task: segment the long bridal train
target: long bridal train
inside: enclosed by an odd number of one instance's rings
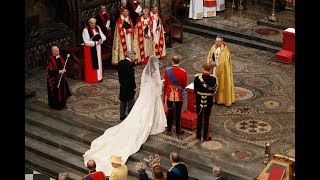
[[[158,60],[156,56],[151,56],[146,66],[143,71],[141,78],[140,93],[130,113],[123,122],[106,130],[103,135],[92,141],[90,149],[83,155],[85,165],[88,160],[94,160],[96,163],[96,170],[104,172],[106,176],[110,176],[113,169],[111,162],[107,159],[113,154],[117,154],[121,155],[124,162],[126,162],[129,156],[137,152],[141,146],[147,139],[149,135],[161,133],[165,130],[166,124],[166,116],[163,107],[161,96],[162,83],[161,81]]]

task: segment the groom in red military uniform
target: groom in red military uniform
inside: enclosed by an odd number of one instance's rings
[[[184,100],[186,92],[185,93],[185,88],[187,84],[187,74],[185,70],[179,67],[179,65],[180,57],[176,56],[173,56],[172,61],[172,66],[171,68],[167,68],[164,72],[164,90],[165,100],[167,104],[168,109],[167,120],[167,130],[170,134],[172,129],[172,124],[174,113],[175,111],[176,130],[176,134],[179,135],[184,134],[181,130],[181,122],[180,118],[183,100]]]

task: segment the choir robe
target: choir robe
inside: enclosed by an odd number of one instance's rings
[[[165,43],[164,30],[163,26],[162,21],[158,13],[156,14],[152,14],[154,13],[150,12],[151,23],[153,40],[154,48],[154,53],[152,53],[158,57],[156,58],[164,58],[166,55],[166,48]],[[159,30],[156,30],[156,29],[159,25]]]
[[[188,17],[192,19],[202,19],[203,17],[203,1],[201,0],[190,0],[189,15]]]
[[[126,8],[127,6],[129,13],[129,15],[132,21],[134,26],[135,26],[137,21],[139,18],[142,11],[142,7],[141,7],[139,2],[136,0],[127,0],[127,4]],[[115,18],[118,19],[122,13],[123,9],[123,8],[121,5],[119,8],[118,6],[118,11],[116,13]]]
[[[66,104],[67,98],[71,96],[71,93],[64,74],[64,76],[62,76],[59,88],[57,87],[59,82],[60,78],[59,70],[62,70],[64,66],[65,62],[65,61],[61,55],[56,59],[55,55],[51,55],[47,61],[46,66],[47,89],[48,95],[48,105],[52,108],[58,109],[65,108]]]
[[[134,42],[134,51],[135,51],[137,55],[136,60],[137,58],[137,64],[147,64],[148,61],[151,55],[153,55],[153,48],[154,50],[153,44],[151,30],[152,25],[150,17],[144,18],[142,15],[138,20],[135,28],[134,35],[135,33]],[[146,34],[149,37],[145,37]]]
[[[83,36],[84,46],[84,79],[86,83],[96,83],[102,80],[102,74],[103,70],[102,64],[101,45],[99,45],[94,41],[92,39],[93,35],[100,34],[102,41],[106,41],[106,37],[101,30],[99,26],[94,27],[96,28],[91,28],[88,26],[83,29],[82,38]]]
[[[217,6],[216,8],[217,4],[216,0],[203,0],[203,16],[206,17],[211,17],[216,16]]]

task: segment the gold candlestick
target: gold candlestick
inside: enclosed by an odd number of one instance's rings
[[[269,159],[271,155],[271,145],[268,141],[265,145],[265,152],[264,156],[266,157],[265,161],[262,163],[267,164],[269,161]]]
[[[271,16],[269,16],[268,20],[271,21],[275,22],[278,21],[277,17],[275,17],[275,0],[273,0],[272,8],[272,12]]]
[[[232,9],[235,9],[236,8],[234,0],[233,0],[232,5]]]

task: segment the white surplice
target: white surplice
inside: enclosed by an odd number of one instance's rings
[[[203,1],[201,0],[190,0],[189,14],[189,18],[196,19],[202,19],[203,17]]]

